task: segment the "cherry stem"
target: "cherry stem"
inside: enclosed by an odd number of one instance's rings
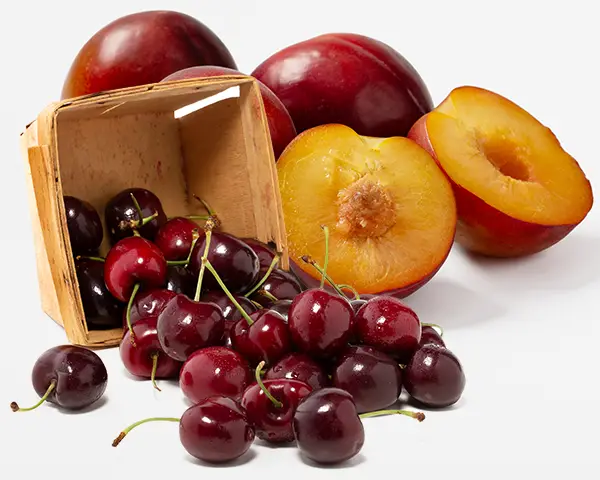
[[[25,408],[21,408],[16,402],[12,402],[10,405],[12,412],[23,411],[29,411],[33,410],[37,408],[45,402],[49,396],[56,386],[56,380],[52,380],[46,392],[41,398],[38,403],[37,403],[31,407]]]
[[[318,265],[310,256],[304,255],[306,256],[302,256],[302,260],[306,263],[311,265],[320,273],[326,278],[328,282],[336,291],[340,296],[346,297],[346,296],[337,284],[332,280],[330,276],[326,274],[325,270]]]
[[[261,303],[255,301],[251,299],[249,299],[251,303],[253,303],[256,307],[260,309],[264,308],[264,306],[260,304]]]
[[[351,285],[345,284],[338,284],[338,287],[343,290],[345,290],[343,289],[349,290],[354,294],[355,298],[355,300],[360,300],[360,295],[358,291],[353,287]]]
[[[262,295],[267,298],[273,302],[275,302],[279,301],[279,299],[265,289],[261,289],[259,292],[260,295]]]
[[[247,313],[241,306],[225,285],[213,266],[208,260],[207,258],[203,258],[202,261],[206,268],[213,275],[215,279],[229,299],[236,307],[240,313],[250,326],[254,323],[254,322]]]
[[[281,258],[281,254],[278,252],[273,258],[271,263],[269,267],[264,275],[258,283],[248,292],[244,296],[247,298],[254,293],[266,282],[268,278],[275,268]]]
[[[197,229],[194,229],[192,233],[192,240],[190,249],[187,258],[184,260],[177,260],[167,261],[168,266],[169,265],[182,265],[186,266],[190,263],[193,252],[196,244],[199,238],[199,234]]]
[[[212,237],[212,232],[211,227],[207,227],[205,234],[205,246],[204,251],[202,257],[202,262],[200,268],[196,290],[194,298],[194,301],[198,302],[200,298],[203,279],[204,274],[206,266],[205,265],[205,260],[207,260],[211,241]]]
[[[439,330],[440,337],[443,337],[444,333],[444,331],[442,327],[440,325],[432,323],[422,323],[422,327],[431,327],[435,329]]]
[[[283,403],[276,399],[268,390],[263,383],[261,378],[261,374],[262,370],[265,365],[265,361],[261,361],[258,365],[255,370],[255,375],[256,381],[258,385],[265,395],[273,404],[277,408],[283,408]]]
[[[325,255],[322,276],[320,284],[320,289],[324,288],[324,285],[327,274],[326,272],[327,270],[329,259],[329,230],[327,226],[322,225],[321,228],[323,229],[325,237]]]
[[[131,318],[131,310],[133,303],[135,297],[140,287],[140,283],[136,283],[133,288],[128,304],[127,308],[126,315],[127,324],[130,335],[130,339],[133,346],[135,347],[135,343],[134,334],[132,327]]]
[[[151,417],[153,418],[148,418],[134,423],[122,431],[115,439],[112,444],[113,447],[116,447],[125,437],[131,430],[142,424],[154,421],[160,421],[179,422],[181,418],[169,417]]]
[[[135,221],[135,225],[138,226],[143,226],[145,225],[154,219],[158,217],[158,212],[153,212],[155,213],[150,216],[145,218],[144,219],[141,207],[139,203],[133,193],[129,193],[131,197],[138,214],[140,220]]]
[[[153,362],[152,366],[151,377],[151,381],[154,387],[157,391],[161,391],[161,389],[157,386],[156,381],[156,377],[155,379],[158,363],[159,353],[154,353],[151,358]]]
[[[380,411],[367,412],[360,414],[359,417],[364,418],[380,416],[387,415],[392,415],[396,414],[408,416],[413,418],[421,422],[426,418],[423,412],[414,412],[406,410],[378,410]]]
[[[101,257],[93,256],[86,256],[78,255],[76,258],[76,260],[86,259],[94,261],[105,262],[105,259]]]
[[[132,229],[133,235],[137,237],[141,237],[140,233],[136,230],[138,229],[133,228],[135,229]]]
[[[192,220],[208,220],[212,218],[210,215],[188,215],[190,216],[185,216],[185,218]]]
[[[194,198],[202,204],[209,214],[210,217],[214,217],[217,215],[207,202],[195,194],[193,194]]]

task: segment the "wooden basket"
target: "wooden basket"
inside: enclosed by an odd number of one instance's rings
[[[119,345],[123,329],[93,331],[87,329],[68,232],[63,196],[70,195],[89,201],[103,218],[104,207],[109,199],[123,189],[133,187],[148,188],[159,197],[168,216],[201,214],[206,213],[192,195],[197,195],[208,201],[222,221],[222,230],[241,237],[252,237],[264,242],[273,241],[282,253],[281,268],[289,268],[281,203],[276,174],[275,161],[261,95],[256,80],[246,76],[224,76],[201,79],[185,80],[120,89],[51,104],[21,133],[21,146],[27,169],[27,179],[41,302],[43,311],[64,328],[69,342],[93,348]],[[183,107],[194,110],[189,106],[233,87],[239,89],[239,96],[224,99],[181,117],[174,113]],[[105,255],[110,247],[106,229],[100,254]]]

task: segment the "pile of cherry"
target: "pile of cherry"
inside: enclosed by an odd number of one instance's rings
[[[72,197],[65,198],[69,230],[87,321],[97,328],[124,327],[119,351],[124,366],[132,375],[149,379],[157,390],[157,379],[178,379],[182,393],[192,404],[181,417],[142,419],[121,432],[112,444],[116,447],[130,430],[146,422],[161,420],[179,422],[180,441],[190,455],[207,462],[229,462],[243,455],[257,438],[275,444],[295,442],[304,457],[320,464],[335,464],[352,458],[362,449],[364,438],[363,417],[398,413],[423,421],[423,412],[393,409],[404,389],[413,403],[424,408],[444,408],[459,401],[465,386],[465,376],[458,358],[447,348],[438,325],[421,323],[416,313],[399,299],[389,296],[360,295],[350,286],[339,286],[327,274],[329,229],[323,226],[326,256],[323,265],[304,258],[321,276],[321,286],[307,290],[291,272],[279,268],[280,253],[257,240],[237,238],[220,230],[219,218],[203,200],[207,215],[168,219],[158,198],[148,190],[136,188],[120,192],[105,207],[105,222],[112,245],[105,258],[96,256],[104,235],[99,216],[90,204]],[[97,401],[106,390],[107,372],[102,360],[91,350],[72,345],[63,345],[47,350],[34,364],[32,380],[41,401],[26,410],[13,403],[13,411],[33,410],[47,400],[64,408],[81,409]]]

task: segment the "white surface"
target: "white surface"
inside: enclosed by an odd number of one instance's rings
[[[166,7],[195,15],[221,36],[236,58],[240,69],[248,72],[277,49],[320,33],[345,30],[370,35],[391,44],[410,60],[427,82],[436,104],[455,86],[470,84],[492,89],[514,100],[553,129],[566,149],[577,158],[595,187],[600,186],[598,62],[599,29],[592,0],[487,2],[462,0],[421,2],[279,1],[143,1],[107,2],[32,1],[4,3],[0,33],[2,81],[0,194],[2,209],[0,280],[2,340],[0,370],[0,478],[109,478],[205,478],[216,473],[225,479],[333,474],[301,463],[295,448],[253,447],[254,458],[240,467],[212,470],[190,461],[178,441],[176,424],[148,424],[131,434],[116,450],[110,446],[112,438],[127,424],[150,415],[180,415],[185,405],[176,386],[163,384],[163,393],[154,393],[149,383],[132,381],[123,371],[116,349],[101,351],[110,375],[104,406],[79,416],[62,414],[48,405],[29,413],[13,414],[8,407],[12,399],[28,405],[37,399],[30,382],[31,366],[45,349],[65,341],[64,332],[40,311],[22,164],[18,149],[18,133],[46,104],[58,98],[67,69],[80,46],[100,27],[125,13]],[[598,430],[600,423],[599,351],[600,215],[595,207],[584,223],[561,244],[529,260],[514,262],[475,262],[456,249],[434,280],[409,300],[423,319],[445,325],[447,342],[464,364],[468,383],[463,398],[453,410],[431,413],[423,424],[398,416],[365,420],[366,444],[357,462],[334,473],[359,478],[375,474],[404,478],[520,478],[547,478],[564,472],[577,479],[598,478]]]

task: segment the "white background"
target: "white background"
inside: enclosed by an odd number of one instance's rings
[[[408,300],[424,321],[438,322],[446,328],[446,342],[462,361],[468,378],[463,398],[452,410],[430,413],[422,424],[400,416],[365,419],[366,443],[359,458],[335,472],[310,467],[301,461],[295,448],[274,449],[255,445],[251,460],[237,467],[213,469],[191,462],[179,443],[176,423],[149,424],[132,433],[116,450],[110,441],[127,424],[150,415],[179,416],[185,406],[177,386],[163,384],[163,393],[153,392],[149,383],[134,381],[124,373],[116,349],[99,352],[109,371],[109,384],[102,407],[83,414],[64,414],[48,405],[28,413],[12,414],[8,404],[14,399],[25,405],[37,401],[30,382],[31,367],[38,355],[51,346],[65,342],[64,332],[41,312],[39,302],[22,163],[18,148],[18,133],[46,104],[58,99],[68,67],[81,46],[95,31],[119,16],[141,10],[168,8],[194,15],[216,32],[229,48],[246,74],[277,49],[321,33],[344,30],[369,35],[391,44],[415,66],[425,80],[437,105],[453,87],[469,84],[491,89],[512,99],[549,126],[584,169],[594,188],[600,186],[599,56],[600,35],[593,1],[396,1],[204,1],[108,1],[98,2],[35,1],[3,3],[0,33],[1,108],[0,239],[0,478],[124,478],[205,478],[216,474],[224,478],[275,478],[292,475],[341,475],[359,478],[374,474],[403,478],[544,478],[565,473],[576,479],[598,478],[600,311],[600,215],[596,206],[582,225],[557,247],[527,260],[498,262],[468,260],[457,247],[433,281]]]

